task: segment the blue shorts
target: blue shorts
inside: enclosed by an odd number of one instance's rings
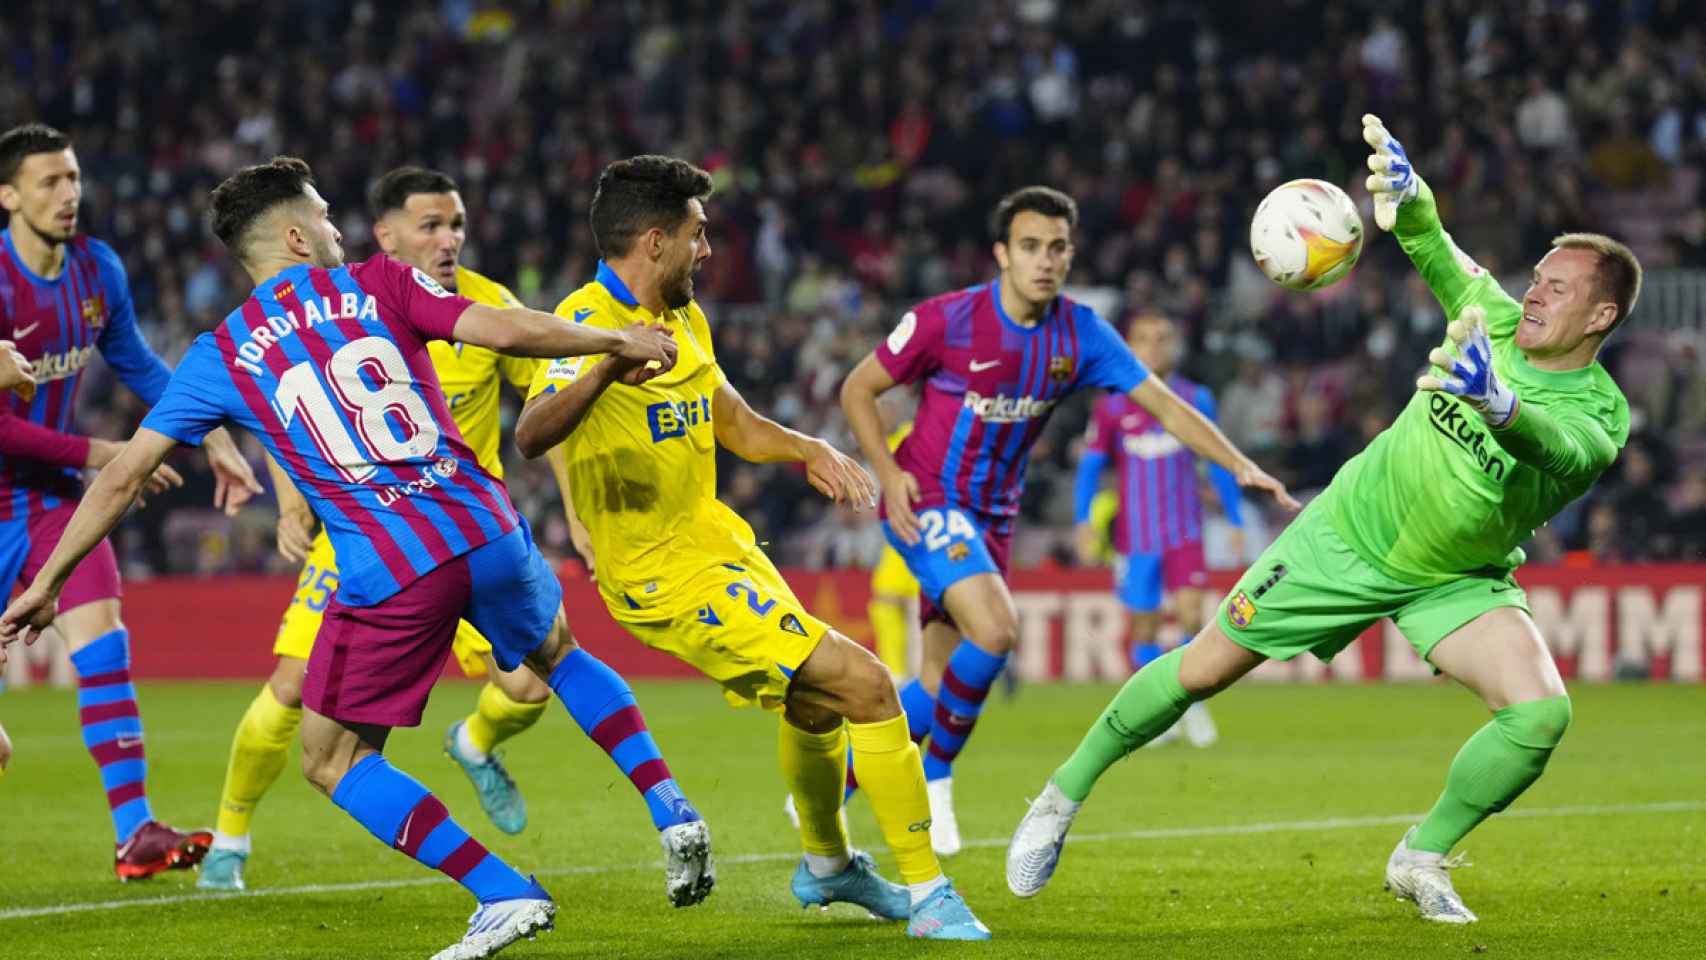
[[[883,533],[919,582],[921,595],[929,602],[923,612],[925,621],[939,616],[943,594],[951,585],[974,575],[992,573],[1006,577],[1010,539],[1007,533],[993,534],[971,512],[948,505],[917,510],[920,532],[919,542],[909,547],[896,536],[887,520],[883,521]]]
[[[1134,612],[1143,613],[1153,612],[1160,609],[1163,597],[1162,558],[1161,554],[1138,553],[1116,556],[1113,568],[1116,594],[1123,605]]]
[[[562,585],[533,540],[528,524],[518,516],[520,527],[501,538],[485,545],[466,555],[473,587],[462,615],[490,642],[494,659],[504,671],[514,670],[545,640],[562,606]]]

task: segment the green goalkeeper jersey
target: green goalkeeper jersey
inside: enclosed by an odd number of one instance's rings
[[[1432,193],[1424,182],[1417,197],[1400,207],[1393,233],[1451,319],[1472,304],[1484,308],[1497,377],[1517,395],[1521,404],[1510,425],[1494,431],[1470,405],[1444,392],[1417,391],[1394,423],[1340,470],[1320,499],[1330,523],[1352,548],[1390,577],[1420,585],[1440,584],[1477,571],[1516,567],[1523,557],[1517,546],[1567,504],[1582,495],[1614,460],[1630,429],[1627,401],[1601,364],[1559,373],[1530,366],[1514,342],[1522,310],[1488,272],[1459,250],[1442,227]]]

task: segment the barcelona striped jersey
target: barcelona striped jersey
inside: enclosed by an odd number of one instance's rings
[[[31,365],[38,385],[32,398],[12,391],[0,392],[0,522],[51,509],[81,496],[80,472],[87,455],[87,441],[68,436],[75,422],[76,398],[84,370],[97,350],[124,383],[150,405],[159,400],[172,373],[146,343],[138,329],[122,259],[103,241],[80,235],[65,244],[64,267],[50,280],[36,275],[19,258],[9,229],[0,232],[0,339],[11,339]]]
[[[1076,520],[1087,520],[1096,479],[1109,458],[1117,465],[1119,507],[1111,531],[1111,545],[1120,554],[1157,554],[1202,540],[1203,506],[1199,489],[1196,454],[1166,430],[1152,414],[1126,395],[1104,396],[1095,406],[1085,438],[1085,450],[1081,466]],[[1209,463],[1209,474],[1230,524],[1240,525],[1239,489],[1234,475],[1217,464]],[[1216,406],[1208,388],[1176,375],[1167,381],[1173,392],[1213,421]]]
[[[328,532],[342,572],[338,598],[349,606],[366,606],[384,599],[427,572],[513,530],[519,522],[506,490],[478,461],[457,428],[427,350],[428,340],[451,340],[456,320],[473,301],[449,292],[424,273],[383,255],[330,270],[298,264],[265,281],[213,331],[199,336],[142,426],[193,445],[227,419],[256,434],[305,495]]]
[[[1006,532],[1018,510],[1030,451],[1059,400],[1080,389],[1095,387],[1126,393],[1138,386],[1149,374],[1111,327],[1087,306],[1056,296],[1040,322],[1030,328],[1016,324],[1001,309],[998,281],[931,298],[908,312],[874,354],[896,383],[924,382],[912,433],[896,449],[896,461],[919,481],[922,507],[950,505],[973,512],[997,534]]]

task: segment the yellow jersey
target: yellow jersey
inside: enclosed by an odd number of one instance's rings
[[[531,384],[537,359],[504,356],[484,347],[445,341],[429,341],[428,350],[455,423],[480,464],[500,480],[504,474],[499,448],[500,442],[500,379],[509,381],[518,391],[525,393]],[[460,265],[457,269],[457,293],[479,303],[496,307],[518,307],[523,306],[505,286]]]
[[[722,564],[735,564],[756,545],[750,526],[716,497],[716,441],[712,419],[714,393],[727,382],[715,358],[706,317],[696,303],[654,315],[638,304],[614,272],[601,262],[596,279],[567,296],[555,310],[563,318],[604,328],[620,328],[636,322],[664,322],[673,331],[679,347],[677,364],[670,372],[636,387],[618,383],[606,388],[564,443],[573,505],[590,534],[598,572],[597,583],[611,613],[617,620],[652,621],[704,602],[685,588],[695,574]],[[599,356],[569,357],[538,365],[530,397],[567,386],[601,360]]]

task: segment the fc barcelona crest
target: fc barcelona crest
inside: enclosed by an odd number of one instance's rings
[[[1048,367],[1048,374],[1051,380],[1057,383],[1064,383],[1073,377],[1075,370],[1074,358],[1068,356],[1057,356],[1050,359]]]
[[[949,545],[946,552],[947,556],[950,561],[961,561],[967,559],[970,554],[970,550],[967,544],[960,542],[956,542]]]
[[[1257,611],[1253,603],[1243,591],[1239,591],[1228,601],[1227,610],[1227,618],[1235,627],[1242,628],[1248,627],[1256,615]]]
[[[106,307],[104,301],[104,294],[97,293],[92,296],[81,301],[80,310],[81,316],[90,327],[98,329],[103,326],[107,316]]]

